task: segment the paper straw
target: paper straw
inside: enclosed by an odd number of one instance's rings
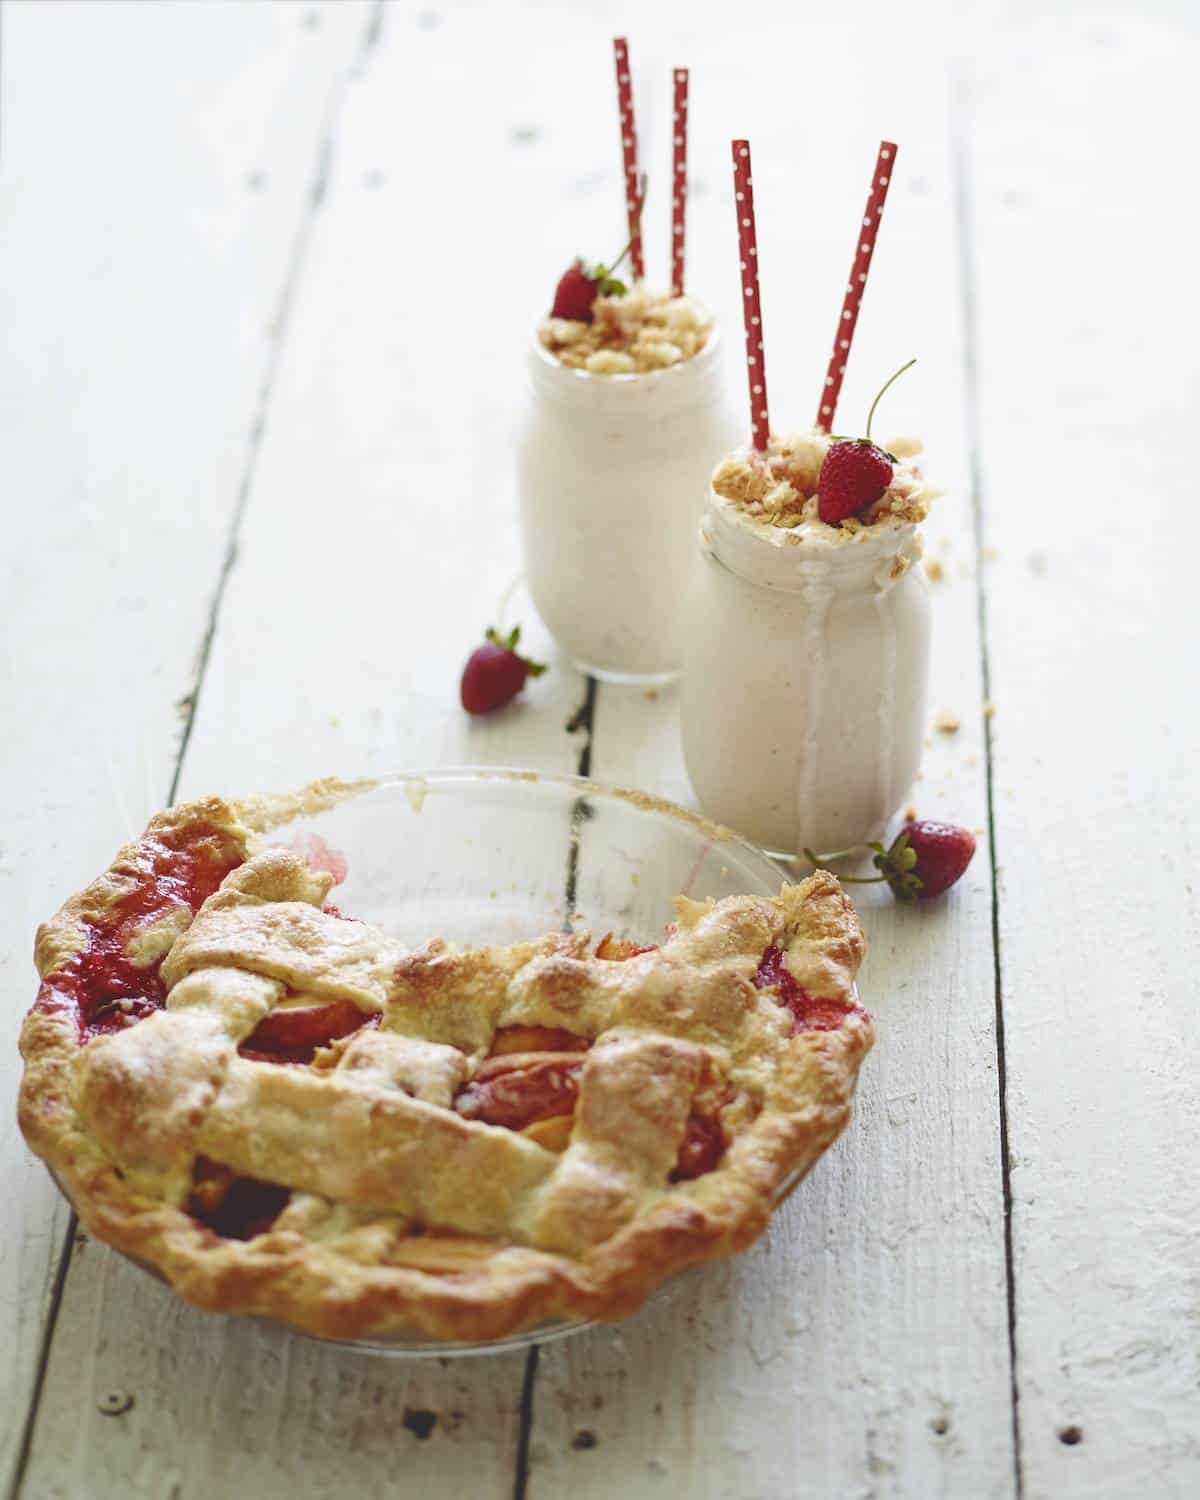
[[[644,264],[642,240],[639,219],[639,199],[636,131],[634,119],[631,78],[626,38],[614,38],[614,46],[628,223],[631,240],[631,263],[634,280],[644,278]]]
[[[687,185],[688,69],[674,69],[672,222],[672,295],[678,297],[684,294],[685,230]]]
[[[734,185],[741,267],[747,362],[753,444],[757,452],[765,452],[768,443],[769,425],[757,257],[756,233],[749,143],[745,140],[733,140],[732,147]]]
[[[816,424],[818,430],[829,432],[832,427],[863,294],[875,246],[879,223],[887,196],[897,151],[895,143],[884,141],[880,146],[852,266],[821,397]]]

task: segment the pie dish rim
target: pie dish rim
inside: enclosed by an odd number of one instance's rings
[[[609,1304],[590,1317],[555,1319],[546,1324],[481,1335],[474,1324],[464,1338],[407,1328],[395,1335],[330,1327],[327,1318],[307,1326],[293,1315],[254,1312],[237,1305],[236,1295],[229,1306],[205,1301],[201,1303],[219,1311],[246,1312],[317,1339],[358,1348],[377,1348],[382,1353],[495,1352],[586,1328],[599,1319],[624,1316],[635,1309],[664,1282],[696,1262],[684,1260],[673,1264],[665,1274],[648,1276],[631,1304],[628,1293],[609,1299]],[[467,767],[408,772],[351,783],[313,783],[313,787],[327,794],[331,788],[336,799],[388,785],[422,788],[424,792],[446,789],[465,780],[472,783],[499,780],[511,783],[535,781],[555,784],[572,796],[614,796],[643,810],[661,814],[684,823],[711,843],[741,848],[763,871],[758,892],[747,893],[760,900],[768,869],[782,881],[786,875],[769,856],[733,832],[667,800],[635,790],[607,785],[592,779],[505,768]],[[871,1043],[872,1031],[870,1020],[864,1016],[852,1029],[849,1065],[843,1057],[838,1120],[819,1133],[824,1137],[816,1149],[791,1166],[784,1185],[769,1204],[764,1200],[757,1224],[728,1225],[714,1238],[712,1224],[707,1228],[709,1254],[720,1257],[745,1247],[756,1239],[780,1201],[793,1189],[843,1127],[848,1117],[858,1065]],[[95,1206],[82,1183],[78,1197],[65,1182],[58,1184],[80,1216],[85,1228],[91,1228],[100,1238],[114,1243],[102,1222],[97,1228]],[[267,815],[260,827],[271,829],[305,816],[309,810],[299,806],[285,816]],[[146,1265],[128,1244],[116,1243],[118,1251],[170,1283],[170,1278],[157,1267]],[[250,799],[227,803],[239,817],[246,818],[247,809],[270,799]],[[74,896],[60,909],[59,917],[69,915]],[[820,1035],[844,1038],[842,1030]],[[57,1182],[55,1162],[46,1160]],[[430,1340],[413,1347],[411,1339]],[[857,988],[852,986],[853,999],[857,1002]],[[593,1295],[588,1311],[597,1306]],[[721,1248],[712,1248],[719,1239]]]

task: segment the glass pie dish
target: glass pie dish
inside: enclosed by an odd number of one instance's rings
[[[265,837],[267,843],[304,854],[311,866],[337,872],[337,907],[413,948],[435,935],[464,947],[511,944],[556,931],[588,931],[646,943],[660,942],[679,893],[696,900],[777,895],[786,877],[768,857],[729,831],[660,799],[575,778],[499,769],[473,768],[397,775],[378,780],[318,811],[288,818]],[[574,1333],[589,1324],[558,1320],[488,1343],[458,1343],[419,1335],[324,1341],[408,1357],[499,1352]],[[798,1171],[778,1185],[777,1201],[792,1189],[803,1174]]]

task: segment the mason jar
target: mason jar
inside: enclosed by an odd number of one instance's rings
[[[885,520],[847,535],[816,524],[788,530],[755,521],[710,489],[701,535],[701,556],[685,616],[686,648],[681,708],[684,759],[703,812],[774,853],[790,857],[806,848],[826,854],[878,836],[905,799],[915,778],[925,737],[930,630],[929,586],[918,563],[922,544],[914,524]]]
[[[739,422],[727,400],[717,333],[698,355],[668,369],[606,376],[564,366],[536,340],[530,353],[531,397],[517,448],[517,472],[525,573],[532,600],[551,633],[580,669],[608,682],[663,683],[679,674],[683,653],[682,612],[694,559],[696,529],[705,482],[718,458],[741,437]]]

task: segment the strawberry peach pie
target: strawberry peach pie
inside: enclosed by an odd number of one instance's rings
[[[160,814],[103,874],[39,929],[36,951],[42,986],[22,1032],[21,1127],[94,1234],[160,1272],[180,1295],[203,1309],[274,1316],[315,1334],[344,1338],[421,1333],[450,1340],[487,1339],[552,1321],[624,1316],[678,1268],[743,1249],[762,1233],[777,1202],[843,1129],[872,1028],[853,987],[864,944],[853,906],[827,871],[768,898],[738,897],[703,905],[681,898],[664,942],[652,947],[564,932],[509,946],[457,950],[435,937],[415,949],[329,905],[330,862],[266,843],[267,804],[206,798]]]

